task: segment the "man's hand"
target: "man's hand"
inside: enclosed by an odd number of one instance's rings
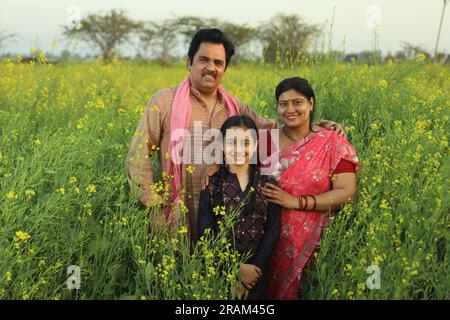
[[[156,207],[164,205],[164,200],[162,196],[156,193],[153,194],[147,193],[141,196],[139,200],[145,206],[150,209],[153,207]]]
[[[167,230],[167,220],[164,215],[162,211],[158,211],[160,212],[150,212],[150,220],[148,228],[148,233],[151,234],[162,234],[166,232]]]
[[[220,165],[216,164],[214,164],[207,167],[206,168],[203,173],[201,180],[201,189],[203,190],[207,187],[209,182],[209,178],[217,172],[219,171],[220,167]]]
[[[178,211],[168,206],[165,207],[161,205],[153,204],[152,206],[148,207],[148,211],[150,216],[150,224],[148,230],[149,233],[161,233],[175,231],[180,227],[180,215]]]
[[[333,121],[327,120],[321,120],[316,124],[319,126],[328,129],[334,130],[338,136],[346,138],[346,135],[342,127],[339,123]]]
[[[250,264],[241,264],[240,266],[238,275],[244,287],[248,290],[252,289],[256,284],[256,283],[261,276],[262,276],[262,272],[260,268],[254,265]]]
[[[168,221],[170,228],[174,229],[178,229],[180,226],[180,214],[174,210],[173,209],[168,218]]]

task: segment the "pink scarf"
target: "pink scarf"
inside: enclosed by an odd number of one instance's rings
[[[175,95],[172,107],[170,122],[170,129],[171,137],[169,143],[168,150],[169,156],[166,163],[167,172],[173,175],[173,179],[171,181],[171,191],[170,198],[171,202],[177,206],[181,197],[177,192],[182,188],[181,179],[181,161],[180,157],[181,151],[184,141],[184,136],[183,131],[188,129],[192,111],[192,105],[190,95],[190,79],[188,78],[181,83],[178,88]],[[225,107],[229,117],[239,114],[239,109],[236,102],[232,96],[219,86],[216,91],[221,94],[225,101]],[[166,218],[170,214],[170,210],[165,210]],[[176,136],[173,136],[175,130],[178,130]]]

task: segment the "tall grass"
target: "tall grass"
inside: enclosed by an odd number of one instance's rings
[[[190,248],[183,229],[149,238],[146,233],[150,215],[129,193],[123,164],[135,127],[151,95],[162,88],[178,84],[188,74],[182,65],[166,68],[115,62],[109,65],[98,63],[67,64],[55,66],[33,65],[4,61],[0,69],[0,299],[78,299],[131,298],[162,299],[231,298],[233,272],[241,259],[223,247],[220,238],[208,240],[194,252]],[[326,299],[450,299],[448,248],[450,164],[448,150],[450,73],[449,68],[421,61],[416,63],[373,66],[332,63],[299,67],[283,70],[264,65],[240,65],[228,70],[223,84],[226,89],[249,104],[265,117],[275,117],[274,88],[282,78],[299,75],[309,79],[315,89],[318,102],[317,117],[338,121],[343,125],[362,162],[356,203],[341,210],[325,233],[316,266],[304,288],[306,298]],[[66,267],[77,264],[81,271],[81,290],[68,290]],[[369,265],[380,266],[381,289],[369,290],[366,285]]]

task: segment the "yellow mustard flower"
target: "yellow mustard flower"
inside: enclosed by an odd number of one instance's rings
[[[97,192],[96,187],[94,184],[90,184],[86,187],[86,191],[89,193],[95,193]]]
[[[379,86],[384,89],[388,87],[388,82],[384,79],[383,79],[379,81]]]

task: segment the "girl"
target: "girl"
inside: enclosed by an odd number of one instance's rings
[[[217,223],[220,216],[214,214],[213,209],[218,206],[225,206],[228,210],[238,207],[244,200],[244,204],[240,208],[234,230],[234,234],[230,235],[230,239],[239,253],[250,252],[250,258],[248,262],[240,265],[238,274],[244,291],[244,298],[253,299],[265,299],[267,282],[266,273],[266,262],[277,242],[279,236],[280,216],[280,207],[267,201],[262,192],[262,188],[266,182],[276,183],[268,177],[261,175],[256,165],[257,137],[257,128],[253,120],[246,116],[234,116],[227,119],[222,126],[221,131],[224,142],[223,151],[225,164],[221,164],[219,171],[210,178],[207,188],[201,192],[199,201],[198,220],[199,237],[203,235],[206,229],[210,228],[213,233],[218,231]]]

